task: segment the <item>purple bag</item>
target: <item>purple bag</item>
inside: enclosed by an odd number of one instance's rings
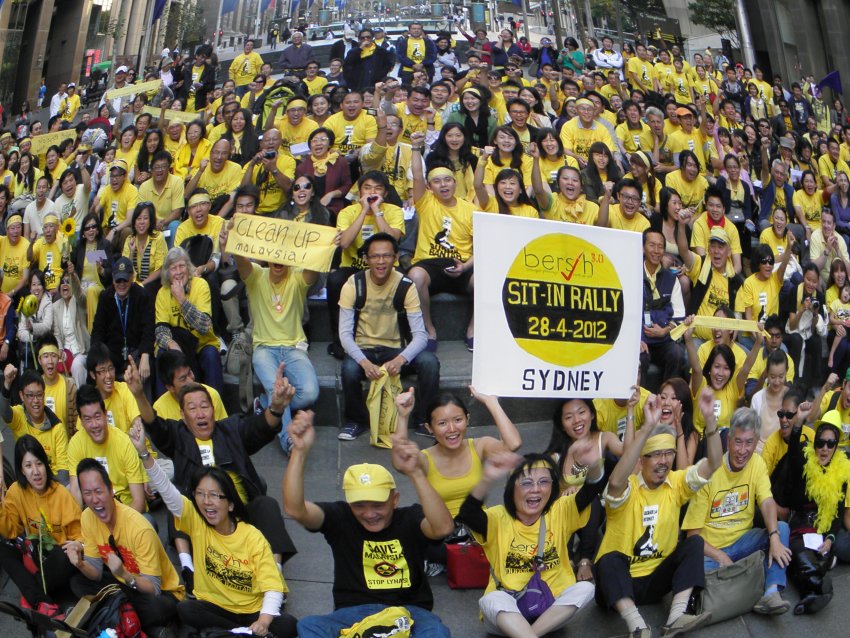
[[[554,595],[542,576],[544,546],[546,529],[545,518],[541,516],[537,552],[535,556],[535,571],[524,588],[517,591],[504,589],[491,568],[491,572],[498,589],[507,592],[517,600],[518,610],[528,622],[532,623],[544,613],[555,601]]]

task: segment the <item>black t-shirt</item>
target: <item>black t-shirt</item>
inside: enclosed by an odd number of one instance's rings
[[[395,509],[390,526],[378,533],[367,532],[358,522],[345,501],[317,503],[324,513],[324,522],[320,530],[331,547],[334,559],[334,577],[333,596],[335,609],[365,604],[412,605],[429,610],[433,608],[433,596],[424,572],[425,548],[429,540],[422,532],[420,526],[425,514],[419,504]]]

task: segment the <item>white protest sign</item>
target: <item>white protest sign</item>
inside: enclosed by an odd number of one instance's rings
[[[472,382],[479,392],[506,397],[628,397],[638,371],[643,302],[642,263],[642,234],[560,222],[475,212],[474,217],[475,289],[475,343]]]

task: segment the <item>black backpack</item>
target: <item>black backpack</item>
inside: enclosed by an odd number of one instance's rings
[[[146,634],[142,631],[140,620],[137,613],[129,602],[125,594],[117,591],[101,602],[97,609],[85,625],[89,638],[97,638],[106,629],[113,629],[120,638],[144,638]]]
[[[412,334],[404,305],[404,301],[409,288],[414,283],[404,275],[398,285],[394,295],[392,302],[398,316],[399,331],[402,343],[402,348],[408,344],[412,338]],[[355,298],[354,307],[355,315],[354,324],[355,334],[361,311],[365,305],[367,292],[367,284],[366,279],[367,271],[359,271],[354,275],[355,291]]]

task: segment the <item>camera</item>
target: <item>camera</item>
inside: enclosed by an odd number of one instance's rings
[[[269,159],[274,159],[277,155],[276,151],[267,151],[265,152],[264,153],[264,158]]]

